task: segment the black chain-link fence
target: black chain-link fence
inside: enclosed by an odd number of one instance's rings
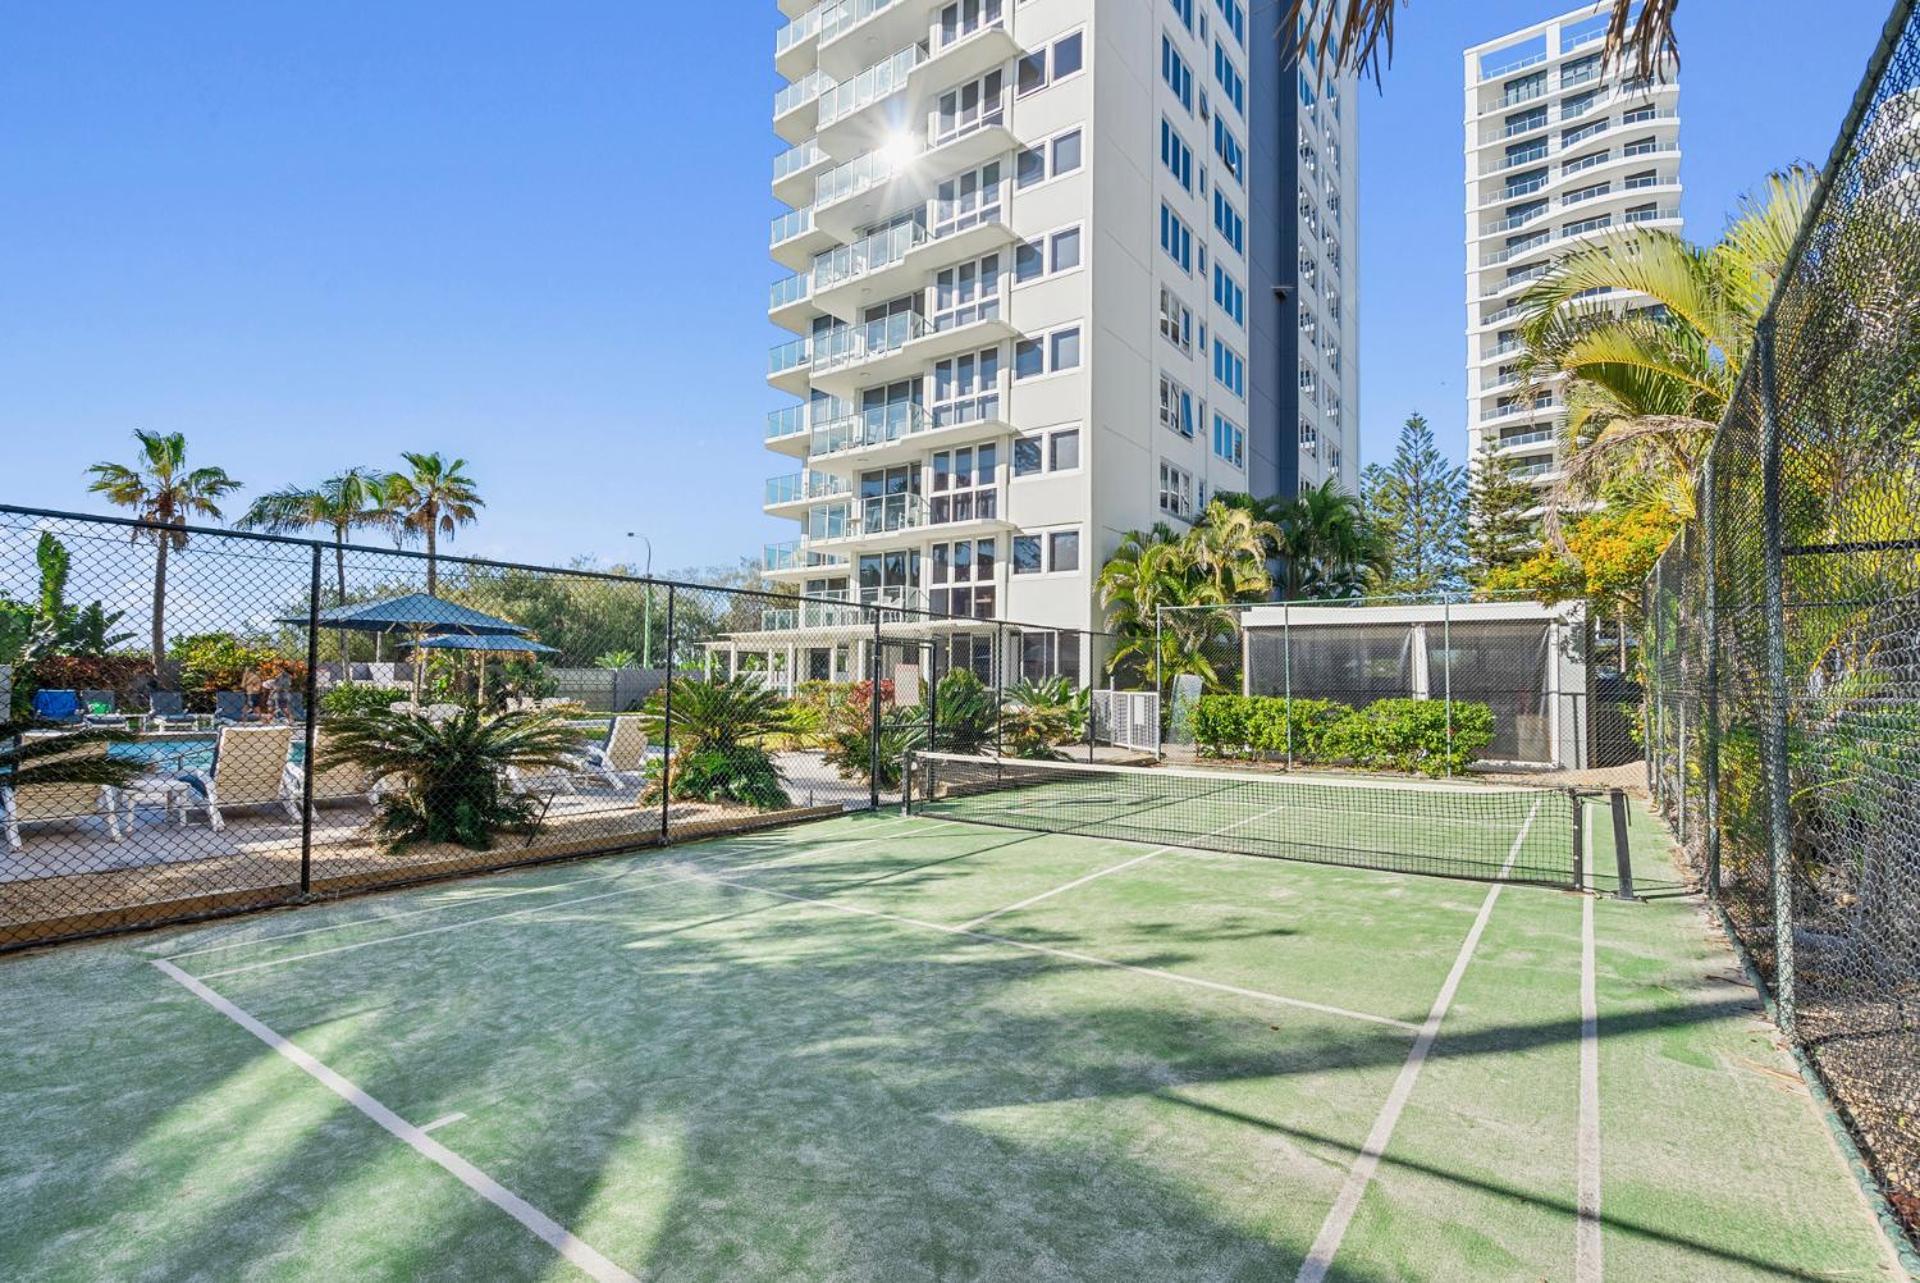
[[[897,802],[903,758],[917,748],[1077,758],[1094,752],[1087,687],[1108,646],[1098,634],[925,613],[881,594],[808,597],[775,588],[714,587],[355,546],[0,507],[0,949],[123,928],[238,911],[543,860],[618,851]]]
[[[1420,769],[1439,776],[1474,771],[1552,776],[1566,783],[1608,785],[1637,781],[1641,772],[1641,693],[1629,676],[1635,645],[1616,620],[1590,620],[1585,604],[1437,595],[1329,602],[1162,609],[1154,653],[1167,716],[1167,750],[1301,766],[1354,764]]]
[[[1910,1227],[1920,1225],[1920,221],[1920,22],[1900,3],[1832,156],[1704,470],[1695,519],[1666,552],[1648,586],[1651,697],[1647,720],[1651,792],[1773,995],[1780,1026],[1811,1059]]]

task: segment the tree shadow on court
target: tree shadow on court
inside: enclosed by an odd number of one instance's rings
[[[216,980],[214,987],[413,1122],[468,1113],[436,1137],[639,1277],[948,1279],[1002,1277],[1290,1279],[1410,1045],[1405,1031],[1249,1004],[1108,968],[705,883],[676,881],[623,899]],[[160,1275],[238,1275],[244,1263],[295,1276],[539,1278],[553,1271],[553,1250],[134,957],[101,953],[71,974],[87,1027],[76,1032],[50,1013],[35,1035],[74,1039],[73,1082],[36,1091],[25,1116],[72,1142],[64,1160],[92,1174],[55,1209],[28,1183],[15,1205],[47,1211],[38,1242],[63,1224],[75,1276],[98,1229],[145,1234],[122,1251]],[[1578,1019],[1443,1032],[1434,1056],[1494,1056],[1579,1038]],[[1656,1008],[1602,1020],[1605,1038],[1751,1013],[1750,1000]],[[1115,962],[1172,969],[1193,960],[1197,935],[1162,920],[1160,947],[1112,951]],[[1380,1277],[1340,1264],[1332,1277],[1354,1283]],[[95,1116],[93,1102],[139,1087]]]

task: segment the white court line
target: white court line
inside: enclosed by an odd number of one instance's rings
[[[1577,1136],[1578,1210],[1575,1244],[1575,1283],[1599,1283],[1603,1276],[1601,1217],[1601,1142],[1599,1108],[1599,1076],[1594,919],[1594,896],[1583,896],[1582,915],[1582,943],[1579,1120]]]
[[[407,932],[233,966],[201,974],[200,978],[209,980],[330,955],[440,934],[475,926],[632,894],[643,889],[668,873],[664,868],[650,868],[637,874],[633,885],[598,894],[531,906],[510,912],[463,919],[458,922]]]
[[[1272,1004],[1298,1008],[1411,1031],[1421,1028],[1411,1022],[1180,974],[1002,936],[783,891],[689,870],[666,873],[669,878],[707,882],[762,894],[792,902],[818,905],[845,913],[1008,946],[1035,953],[1143,975],[1203,989],[1245,997]]]
[[[172,961],[256,945],[264,945],[313,934],[403,920],[545,891],[562,890],[575,886],[624,877],[635,871],[631,868],[623,868],[615,872],[599,873],[486,896],[482,896],[395,913],[222,942],[164,956]],[[807,848],[798,854],[885,840],[883,836],[822,843]],[[748,852],[726,849],[688,858],[687,862],[696,863]],[[671,848],[646,848],[627,855],[608,857],[628,861]],[[890,814],[868,823],[899,824],[905,817]],[[161,945],[143,947],[149,953],[165,947]],[[779,859],[796,858],[790,855]]]
[[[466,1119],[468,1115],[463,1112],[453,1112],[435,1119],[421,1126],[419,1130],[423,1133],[428,1133]]]
[[[555,1249],[564,1259],[602,1283],[638,1283],[637,1279],[471,1163],[427,1135],[424,1129],[411,1125],[365,1091],[262,1022],[165,959],[154,959],[151,964],[378,1124],[389,1133],[509,1215]]]
[[[1488,889],[1475,920],[1387,1098],[1296,1276],[1296,1283],[1323,1283],[1409,1098],[1504,885],[1498,881]],[[1529,832],[1540,805],[1536,799],[1502,867],[1502,876],[1510,869]]]
[[[1082,877],[1014,904],[992,911],[960,924],[960,929],[970,929],[1001,916],[1020,910],[1077,887],[1145,862],[1179,848],[1176,844],[1163,846],[1127,861]],[[1221,827],[1202,835],[1199,841],[1219,836],[1284,809],[1291,803],[1281,803],[1257,814]]]

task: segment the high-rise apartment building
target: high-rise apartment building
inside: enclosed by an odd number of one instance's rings
[[[1678,86],[1671,64],[1650,80],[1602,67],[1608,13],[1587,6],[1471,48],[1465,54],[1467,381],[1469,447],[1475,458],[1484,445],[1514,459],[1517,472],[1544,489],[1558,479],[1564,399],[1558,379],[1529,379],[1520,371],[1519,298],[1560,252],[1636,225],[1681,230]],[[1646,295],[1602,290],[1594,303],[1625,309],[1650,306]]]
[[[1357,471],[1354,119],[1348,96],[1297,73],[1291,47],[1238,0],[780,0],[774,130],[788,147],[774,161],[773,257],[790,273],[772,287],[770,319],[794,334],[771,352],[769,382],[792,399],[769,417],[766,445],[790,466],[766,485],[765,510],[799,523],[798,538],[767,548],[766,573],[815,599],[916,607],[962,619],[939,625],[969,663],[969,621],[1013,620],[1062,630],[1100,627],[1094,577],[1125,532],[1165,521],[1183,529],[1219,491],[1285,495],[1331,475],[1353,488]],[[1032,635],[1015,658],[1022,673],[1090,678],[1101,655]],[[859,670],[858,652],[802,638],[785,658],[797,679],[839,679]],[[832,621],[829,607],[773,617],[795,634]],[[774,626],[757,644],[779,658]]]

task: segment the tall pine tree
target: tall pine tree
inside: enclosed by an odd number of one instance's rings
[[[1387,593],[1422,594],[1460,590],[1464,585],[1467,469],[1450,463],[1437,449],[1431,429],[1424,417],[1415,412],[1404,423],[1391,465],[1370,465],[1362,475],[1362,491],[1369,517],[1386,540],[1392,567],[1383,587]]]
[[[1512,458],[1498,453],[1487,445],[1473,461],[1468,492],[1469,517],[1466,536],[1467,578],[1477,586],[1494,572],[1516,566],[1528,559],[1540,541],[1539,518],[1528,514],[1542,503],[1543,494],[1518,476]]]

